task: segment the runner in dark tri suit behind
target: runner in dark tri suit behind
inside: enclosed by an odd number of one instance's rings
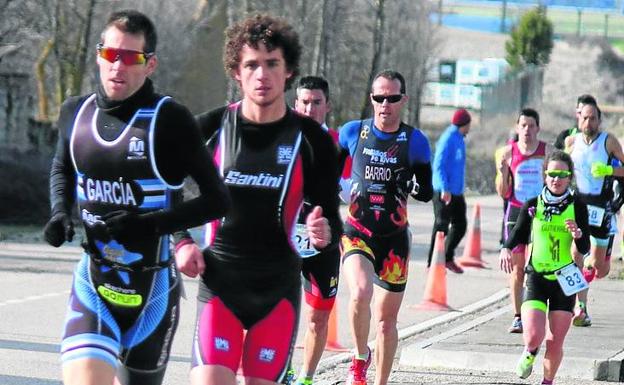
[[[397,72],[388,70],[380,73],[374,79],[370,95],[374,111],[374,119],[350,121],[340,129],[339,144],[353,157],[351,198],[344,234],[341,241],[343,266],[342,272],[348,284],[351,295],[349,308],[352,334],[356,346],[347,381],[347,385],[366,385],[366,370],[371,363],[371,353],[367,346],[371,312],[370,305],[375,291],[375,319],[377,332],[375,361],[376,369],[376,384],[385,384],[390,373],[398,341],[396,322],[407,280],[411,236],[409,231],[407,209],[407,199],[410,194],[417,200],[428,201],[432,198],[432,174],[430,162],[431,154],[428,140],[421,131],[402,122],[400,117],[401,109],[407,102],[405,82],[403,76]]]
[[[73,226],[70,218],[74,201],[78,201],[81,219],[86,233],[85,252],[75,271],[61,348],[64,384],[113,384],[116,378],[122,385],[158,385],[162,382],[179,316],[180,278],[169,250],[169,232],[199,225],[222,216],[230,205],[227,191],[210,161],[210,155],[200,143],[200,135],[193,117],[187,109],[169,98],[155,93],[149,77],[156,68],[156,34],[152,21],[137,11],[119,11],[110,16],[97,48],[100,82],[96,94],[68,99],[62,106],[58,122],[59,137],[50,175],[52,217],[44,229],[45,240],[56,247],[73,238]],[[196,181],[201,193],[199,197],[172,208],[173,190],[180,188],[188,174]]]
[[[209,245],[204,251],[206,267],[201,277],[198,299],[197,325],[193,344],[191,384],[233,385],[240,365],[247,383],[278,383],[284,376],[291,357],[297,330],[301,289],[301,260],[292,241],[296,221],[304,199],[314,207],[305,220],[311,244],[320,251],[336,246],[342,229],[338,210],[336,150],[331,138],[314,120],[302,116],[287,107],[284,93],[297,75],[301,48],[295,30],[283,20],[263,15],[256,15],[227,28],[224,55],[225,69],[239,84],[243,100],[198,116],[200,127],[214,149],[215,158],[233,200],[232,209],[223,220],[209,224],[206,238]]]
[[[297,230],[293,240],[302,259],[302,275],[304,282],[305,301],[308,305],[307,322],[304,339],[303,364],[299,375],[296,380],[295,385],[311,385],[319,361],[326,346],[328,333],[328,323],[331,311],[334,305],[338,287],[340,260],[340,252],[338,247],[328,248],[321,252],[311,246],[305,225],[305,219],[311,210],[312,206],[305,202],[297,224]],[[298,113],[313,119],[327,132],[331,135],[337,146],[338,138],[338,132],[326,126],[326,117],[331,108],[329,97],[329,86],[326,80],[321,77],[313,76],[305,76],[300,79],[296,90],[295,109]],[[295,378],[296,374],[292,366],[287,377],[282,383],[291,384]],[[335,170],[327,170],[329,174]]]

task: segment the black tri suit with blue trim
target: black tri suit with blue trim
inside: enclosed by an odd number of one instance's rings
[[[230,205],[229,196],[212,163],[210,154],[201,143],[199,131],[190,112],[170,98],[155,94],[150,80],[131,97],[121,102],[108,101],[101,91],[88,97],[72,98],[64,103],[59,121],[59,140],[51,173],[51,197],[53,214],[60,211],[70,212],[74,201],[78,202],[79,216],[85,229],[84,254],[75,271],[61,348],[63,362],[86,358],[100,359],[117,368],[117,375],[124,384],[161,384],[179,316],[180,278],[170,248],[170,233],[183,228],[192,227],[222,216]],[[124,244],[110,236],[102,220],[103,215],[119,210],[135,213],[149,220],[154,233],[146,233],[145,229],[129,228]],[[180,189],[187,174],[199,184],[201,196],[173,207],[175,190]]]

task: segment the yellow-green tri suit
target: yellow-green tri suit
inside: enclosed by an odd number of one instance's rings
[[[587,206],[568,191],[565,196],[555,197],[544,189],[542,194],[525,202],[520,212],[518,220],[504,246],[510,250],[520,244],[531,242],[531,247],[529,261],[526,268],[526,288],[523,301],[522,309],[540,310],[545,312],[556,310],[573,312],[575,301],[575,296],[566,296],[555,276],[556,271],[574,262],[571,248],[574,241],[577,250],[583,254],[589,251],[589,230]],[[574,220],[583,233],[579,239],[574,239],[566,227],[566,220]],[[553,199],[550,203],[546,199]]]
[[[542,274],[546,280],[557,280],[553,272],[573,262],[571,247],[573,240],[572,234],[567,230],[565,220],[575,220],[574,206],[569,204],[560,215],[548,215],[545,211],[544,203],[541,196],[537,200],[537,206],[532,226],[532,245],[530,263],[535,272]]]

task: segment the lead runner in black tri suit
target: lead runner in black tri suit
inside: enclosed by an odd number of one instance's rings
[[[52,216],[44,230],[46,241],[57,247],[74,236],[70,217],[74,201],[78,200],[81,220],[86,232],[85,252],[75,271],[61,347],[64,384],[113,384],[115,378],[123,385],[158,385],[162,382],[179,316],[180,278],[170,253],[169,234],[180,229],[196,226],[224,215],[230,205],[228,193],[210,159],[210,154],[201,143],[200,134],[192,115],[185,107],[155,92],[149,76],[156,68],[156,33],[152,21],[137,11],[119,11],[110,16],[97,49],[100,83],[95,94],[69,98],[62,106],[58,122],[59,137],[50,175]],[[196,181],[201,193],[199,197],[172,207],[174,199],[173,191],[181,187],[187,174]]]
[[[275,384],[284,377],[296,337],[301,291],[301,262],[291,238],[304,197],[314,207],[306,222],[312,244],[319,250],[336,246],[342,229],[338,211],[337,182],[337,155],[332,139],[314,120],[301,116],[287,107],[284,92],[297,75],[301,47],[295,30],[283,20],[263,15],[255,15],[227,29],[224,56],[225,69],[239,83],[243,100],[199,116],[200,127],[214,149],[214,157],[232,197],[233,208],[224,219],[208,225],[207,240],[209,247],[204,250],[205,267],[199,287],[197,323],[193,346],[191,384],[235,385],[239,365],[248,384]]]

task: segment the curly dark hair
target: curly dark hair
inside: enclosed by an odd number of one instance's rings
[[[286,90],[290,88],[295,79],[299,73],[299,62],[302,48],[299,42],[298,35],[294,28],[283,19],[264,14],[257,14],[241,21],[229,27],[225,33],[226,40],[223,56],[224,67],[227,73],[231,73],[238,68],[240,61],[240,52],[245,44],[246,44],[258,50],[259,43],[263,43],[269,52],[277,48],[281,48],[282,50],[287,69],[292,75],[286,81]]]

